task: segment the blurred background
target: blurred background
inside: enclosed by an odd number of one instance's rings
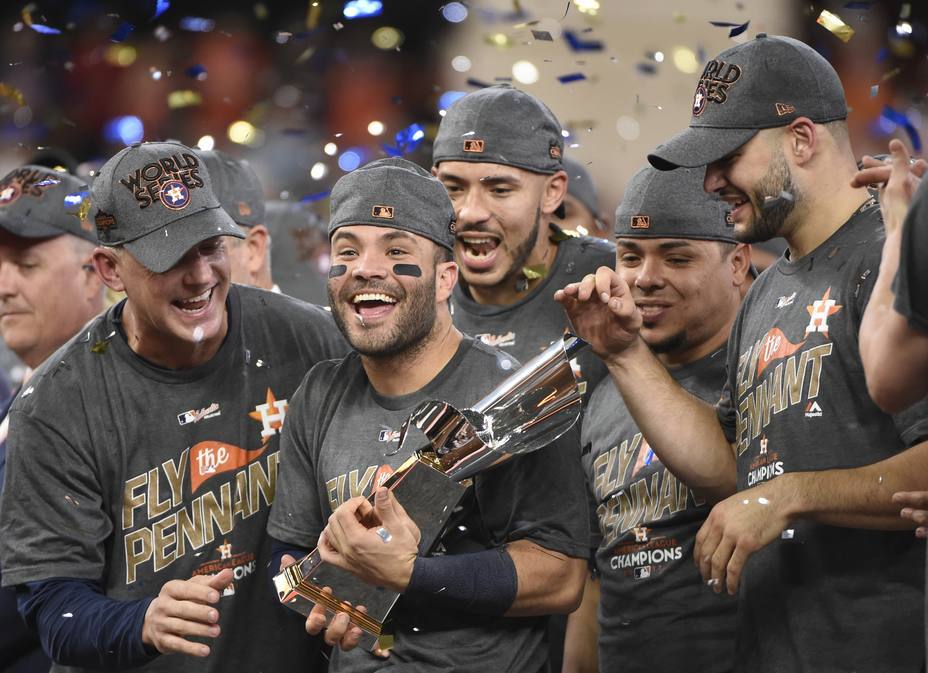
[[[564,125],[568,156],[585,166],[597,188],[600,211],[610,220],[628,178],[643,165],[647,151],[688,123],[694,87],[705,61],[727,47],[762,32],[791,35],[812,45],[834,64],[846,86],[854,145],[858,154],[884,152],[890,137],[900,137],[920,153],[928,74],[925,2],[802,2],[795,0],[484,0],[449,2],[414,0],[310,0],[302,2],[190,2],[171,0],[119,3],[78,0],[72,2],[4,3],[0,13],[0,171],[30,161],[65,166],[88,178],[110,156],[131,142],[173,138],[203,149],[219,149],[250,161],[263,181],[273,242],[274,274],[284,291],[315,302],[324,302],[324,277],[328,262],[324,231],[330,186],[343,174],[372,159],[399,154],[429,167],[432,139],[443,111],[461,94],[505,80],[544,99]]]

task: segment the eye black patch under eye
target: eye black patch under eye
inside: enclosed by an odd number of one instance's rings
[[[344,275],[347,271],[347,265],[334,265],[329,268],[328,277],[331,278],[335,278]]]
[[[393,268],[394,274],[415,277],[422,277],[422,270],[418,265],[410,264],[396,264]]]

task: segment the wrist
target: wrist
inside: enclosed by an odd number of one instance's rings
[[[602,358],[607,367],[610,371],[615,370],[616,372],[625,370],[643,357],[651,354],[650,350],[638,334],[636,334],[631,343],[621,350],[608,353]]]
[[[410,583],[413,573],[415,564],[418,557],[417,555],[413,555],[403,560],[397,565],[396,571],[388,584],[388,588],[399,593],[405,593]]]

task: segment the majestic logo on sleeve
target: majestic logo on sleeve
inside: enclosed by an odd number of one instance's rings
[[[704,112],[709,102],[724,104],[728,99],[731,87],[742,77],[742,70],[740,66],[722,61],[713,60],[708,62],[701,76],[694,95],[693,106],[693,116],[698,117]]]
[[[515,346],[516,344],[516,334],[511,331],[505,334],[499,335],[488,333],[484,333],[476,334],[475,337],[485,344],[489,346],[497,348]]]
[[[120,184],[130,191],[138,203],[140,209],[146,209],[156,201],[172,210],[181,210],[189,205],[191,198],[191,190],[203,188],[204,183],[200,175],[200,167],[198,157],[189,153],[164,157],[135,170],[119,180]]]

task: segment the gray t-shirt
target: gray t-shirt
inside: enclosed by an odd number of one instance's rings
[[[898,271],[895,279],[894,288],[896,296],[893,308],[908,319],[911,327],[928,333],[928,180],[923,180],[914,197],[904,222]]]
[[[643,438],[612,379],[607,377],[594,390],[584,416],[581,441],[583,465],[595,511],[597,536],[596,566],[600,576],[599,636],[599,660],[601,673],[669,673],[683,670],[704,673],[724,673],[733,669],[736,601],[726,595],[717,596],[704,585],[692,557],[695,537],[710,509],[664,466]],[[726,354],[723,348],[696,362],[669,371],[682,387],[709,403],[717,403],[726,378]]]
[[[601,266],[615,267],[615,245],[601,239],[584,236],[565,238],[556,247],[557,253],[554,263],[545,278],[517,303],[505,306],[479,304],[472,299],[463,283],[458,284],[452,295],[453,320],[458,329],[512,355],[522,363],[526,363],[562,336],[569,326],[565,311],[553,298],[556,291],[570,283],[578,281]],[[585,349],[571,362],[581,381],[581,392],[591,391],[607,372],[603,363],[591,350]],[[559,230],[552,225],[552,230],[556,235]]]
[[[228,296],[229,332],[216,355],[205,365],[185,370],[168,370],[153,365],[131,352],[119,324],[122,302],[98,317],[40,367],[13,404],[10,414],[7,477],[0,506],[0,550],[5,586],[56,578],[102,581],[107,597],[126,601],[156,595],[166,581],[233,569],[234,583],[218,602],[222,635],[211,643],[209,658],[159,657],[139,670],[169,672],[304,671],[319,645],[305,636],[303,620],[277,603],[266,576],[270,544],[264,531],[277,480],[280,431],[290,399],[307,369],[317,362],[348,351],[330,316],[322,309],[282,295],[233,285]]]
[[[758,278],[748,294],[732,330],[729,348],[728,379],[718,413],[730,441],[736,443],[738,488],[747,489],[787,472],[859,467],[884,460],[928,436],[928,414],[922,402],[896,417],[883,413],[868,396],[859,350],[858,329],[879,268],[884,233],[878,204],[872,199],[834,234],[811,253],[794,262],[785,256]],[[753,673],[768,671],[871,671],[918,672],[924,659],[923,631],[924,544],[909,531],[889,532],[836,527],[799,520],[772,543],[750,557],[742,581],[737,661],[739,670]]]
[[[379,475],[390,473],[410,456],[401,452],[394,454],[400,425],[422,400],[443,400],[462,410],[474,404],[514,370],[513,358],[466,337],[453,358],[429,384],[413,394],[387,398],[372,390],[357,353],[313,367],[293,399],[293,408],[282,438],[282,464],[278,494],[267,529],[272,537],[299,547],[313,547],[333,509],[353,496],[368,496]],[[465,498],[465,519],[453,528],[454,540],[444,539],[450,554],[491,548],[525,538],[545,548],[583,559],[588,556],[587,504],[584,498],[581,467],[570,445],[557,442],[541,450],[515,458],[475,477],[471,498]],[[372,671],[387,667],[397,671],[538,671],[548,657],[544,640],[546,618],[496,618],[437,609],[402,596],[391,614],[396,634],[394,648],[386,662],[361,649],[332,652],[331,671]]]

